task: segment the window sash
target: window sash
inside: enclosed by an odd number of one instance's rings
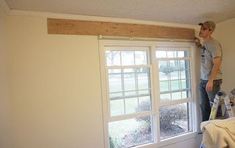
[[[144,111],[136,111],[132,113],[128,113],[126,109],[126,103],[128,98],[135,98],[136,96],[137,101],[137,105],[138,109],[140,105],[139,99],[140,101],[140,97],[147,96],[149,96],[150,108],[150,112],[152,108],[151,102],[153,97],[151,91],[152,93],[151,74],[151,68],[149,59],[149,49],[147,49],[147,47],[140,48],[142,47],[136,47],[132,48],[128,47],[120,47],[124,49],[123,52],[130,51],[134,53],[137,52],[133,49],[137,49],[139,51],[144,51],[146,56],[147,62],[145,65],[122,65],[121,61],[119,66],[115,65],[114,66],[106,65],[105,69],[106,69],[107,78],[108,84],[106,84],[110,87],[107,87],[107,94],[109,102],[108,101],[110,118],[112,121],[112,118],[117,116],[120,118],[122,115],[124,120],[129,114],[136,115],[140,114],[142,112],[146,112]],[[109,80],[110,75],[108,71],[110,70],[114,70],[116,69],[120,70],[118,74],[120,75],[121,85],[120,83],[121,90],[114,92],[112,92],[108,89],[111,87],[111,83]],[[134,85],[135,88],[133,88],[129,90],[125,88],[125,75],[128,74],[128,73],[124,71],[128,69],[132,69],[133,71],[129,73],[130,75],[130,73],[134,75],[133,77]],[[116,114],[112,114],[111,109],[113,109],[110,102],[114,100],[119,100],[123,102],[121,106],[124,109],[121,109],[120,113]],[[147,76],[147,81],[148,85],[147,88],[141,89],[138,82],[138,77],[140,73],[145,73]],[[114,46],[110,47],[107,46],[105,49],[109,52],[110,51],[118,51],[112,49],[119,49],[119,47],[115,47]],[[137,72],[135,71],[139,69],[138,68],[146,69],[148,71],[142,72]],[[110,97],[111,94],[116,94],[114,93],[118,94],[119,92],[119,96],[115,97]],[[125,94],[129,92],[132,92],[136,94],[131,95],[127,95]],[[141,91],[148,91],[147,94],[140,94]],[[120,56],[120,61],[122,60],[122,56]],[[135,64],[135,63],[136,62],[132,63]],[[122,52],[121,50],[119,51]]]

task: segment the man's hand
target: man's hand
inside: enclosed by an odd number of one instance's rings
[[[199,48],[203,47],[202,46],[199,38],[195,37],[194,39],[195,45]]]
[[[209,80],[207,83],[206,87],[206,91],[209,92],[213,90],[213,81]]]

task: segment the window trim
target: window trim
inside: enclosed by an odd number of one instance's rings
[[[152,98],[152,111],[148,111],[143,113],[137,113],[141,115],[139,116],[149,115],[156,119],[152,122],[153,130],[153,137],[154,143],[151,143],[138,146],[136,147],[144,147],[147,145],[167,145],[170,143],[164,141],[169,141],[168,139],[160,140],[160,131],[160,126],[156,125],[160,125],[159,116],[160,99],[156,99],[160,93],[160,89],[158,77],[159,77],[159,73],[156,65],[158,64],[157,61],[155,56],[156,48],[165,46],[169,47],[169,43],[173,47],[180,47],[185,46],[190,47],[190,61],[191,72],[190,70],[191,78],[191,98],[192,99],[188,100],[190,107],[189,113],[192,117],[189,118],[191,124],[189,125],[193,132],[191,132],[177,136],[170,139],[176,139],[173,141],[177,142],[182,141],[187,134],[186,138],[190,135],[194,135],[198,127],[197,128],[196,99],[196,90],[195,83],[196,85],[195,68],[195,47],[192,43],[188,42],[177,42],[155,41],[139,41],[131,40],[133,41],[120,40],[116,40],[100,39],[99,42],[100,67],[101,79],[102,102],[103,114],[103,122],[104,142],[105,148],[109,148],[109,142],[108,123],[111,121],[117,121],[121,119],[127,119],[130,117],[136,117],[136,114],[125,115],[125,117],[110,117],[110,110],[108,96],[107,68],[105,68],[106,63],[105,62],[105,51],[104,46],[124,46],[149,47],[148,57],[150,68],[151,89],[152,93],[151,92]]]

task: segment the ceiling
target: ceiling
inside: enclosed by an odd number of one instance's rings
[[[218,23],[235,17],[235,0],[5,0],[11,10],[20,10],[33,11],[48,12],[70,14],[81,15],[96,16],[133,19],[160,22],[177,23],[190,24],[195,25],[202,21],[208,20],[212,20]]]

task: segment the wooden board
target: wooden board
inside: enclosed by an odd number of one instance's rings
[[[114,36],[136,37],[153,38],[160,38],[181,39],[193,39],[195,34],[195,33],[194,29],[184,28],[175,27],[171,27],[152,25],[133,24],[123,23],[106,22],[92,21],[74,20],[64,19],[60,19],[48,18],[47,20],[48,34],[57,34],[78,35],[93,35]]]

